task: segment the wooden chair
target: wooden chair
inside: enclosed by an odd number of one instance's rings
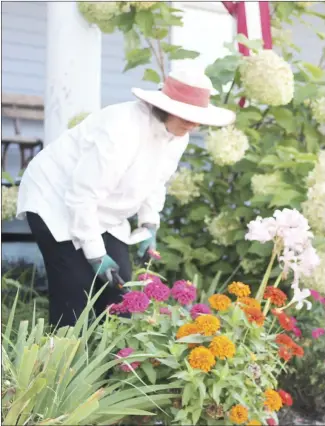
[[[30,160],[35,156],[35,149],[38,148],[43,149],[43,141],[38,138],[30,138],[22,136],[21,125],[21,120],[23,119],[27,120],[42,121],[44,120],[44,105],[43,100],[40,96],[28,95],[10,94],[2,93],[2,117],[12,118],[15,134],[14,136],[8,136],[2,135],[2,167],[5,171],[6,157],[10,144],[18,144],[20,151],[20,165],[21,169],[25,168]]]

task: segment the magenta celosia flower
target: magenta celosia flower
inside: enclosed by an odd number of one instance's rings
[[[296,337],[300,338],[301,336],[302,338],[302,332],[300,328],[296,326],[294,326],[294,329],[293,327],[292,331]]]
[[[161,282],[152,282],[148,284],[147,284],[144,289],[145,294],[151,299],[153,299],[157,301],[165,301],[169,298],[170,292],[170,291],[169,287],[165,285]]]
[[[322,297],[319,292],[318,292],[314,290],[310,289],[311,296],[312,296],[315,301],[320,301]]]
[[[171,294],[173,298],[177,300],[180,304],[185,305],[187,305],[194,301],[196,298],[197,293],[196,289],[191,282],[183,280],[180,280],[175,282],[171,291]]]
[[[320,300],[320,304],[321,302],[324,306],[325,304],[325,297],[322,297]]]
[[[209,307],[205,304],[196,304],[191,308],[190,312],[192,319],[194,319],[201,314],[211,314],[211,311]]]
[[[292,322],[295,326],[297,323],[297,321],[295,317],[291,317]]]
[[[317,328],[312,331],[312,336],[314,339],[318,339],[320,337],[325,334],[325,329],[323,328]]]
[[[126,294],[125,294],[123,298],[124,298],[123,303],[129,313],[138,313],[146,311],[149,305],[150,301],[146,294],[140,291],[132,291]]]
[[[160,310],[160,314],[163,314],[171,316],[172,313],[171,312],[169,309],[170,308],[165,307],[161,307]]]
[[[132,371],[130,367],[131,366],[134,370],[138,368],[140,366],[140,362],[133,362],[128,364],[130,364],[130,366],[124,363],[119,366],[119,367],[122,371],[127,372]],[[121,358],[126,358],[131,355],[134,351],[134,349],[128,347],[121,350],[117,353],[117,356]]]

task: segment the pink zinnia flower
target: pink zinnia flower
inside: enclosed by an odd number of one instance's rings
[[[272,418],[270,418],[266,420],[267,424],[270,426],[275,426],[277,425],[276,421]]]
[[[124,303],[125,302],[122,302],[118,304],[114,304],[107,306],[107,310],[109,314],[114,315],[114,314],[116,315],[123,314],[128,312],[127,308]]]
[[[325,329],[323,328],[317,328],[312,331],[312,336],[314,339],[318,339],[320,337],[325,334]]]
[[[201,314],[211,314],[211,311],[209,307],[205,304],[196,304],[191,308],[190,312],[192,319],[194,319]]]
[[[314,290],[310,289],[310,291],[311,295],[315,301],[320,301],[322,298],[319,292],[318,292]]]
[[[171,312],[169,309],[170,308],[165,307],[161,307],[160,310],[160,314],[169,315],[170,317],[172,313]]]
[[[173,298],[177,300],[180,304],[185,305],[187,305],[194,301],[196,298],[197,293],[196,289],[191,282],[183,280],[180,280],[175,282],[171,291],[171,294]]]
[[[291,319],[294,325],[298,324],[297,323],[297,321],[295,317],[291,317]]]
[[[148,254],[152,259],[159,260],[161,259],[161,256],[159,252],[153,249],[149,249],[148,252]]]
[[[139,274],[138,279],[140,281],[144,281],[151,280],[151,282],[158,283],[162,283],[161,279],[157,276],[149,273]]]
[[[149,305],[150,301],[146,294],[140,291],[132,291],[124,295],[123,305],[126,307],[128,312],[133,313],[145,312]]]
[[[140,366],[140,362],[133,362],[128,364],[130,364],[130,366],[124,363],[119,366],[119,367],[122,371],[127,372],[132,371],[130,367],[131,366],[134,370],[138,368]],[[134,352],[134,349],[128,347],[121,350],[117,353],[117,356],[121,358],[126,358]]]
[[[320,300],[320,304],[321,302],[324,306],[325,304],[325,297],[322,297]]]
[[[169,287],[165,285],[161,282],[152,282],[148,284],[147,284],[144,289],[145,294],[151,299],[153,299],[157,301],[165,301],[169,298],[170,292],[170,291]]]
[[[296,337],[300,338],[301,336],[302,338],[302,332],[300,328],[296,326],[295,325],[292,331]]]

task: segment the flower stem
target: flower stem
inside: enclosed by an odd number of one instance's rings
[[[271,301],[272,300],[268,299],[266,304],[265,305],[263,312],[264,316],[266,316],[268,312],[270,307]],[[276,288],[278,287],[281,281],[282,277],[282,272],[281,272],[278,277],[273,287]]]
[[[266,271],[264,275],[260,286],[258,290],[255,298],[260,302],[261,302],[264,293],[270,276],[275,259],[277,255],[276,243],[273,249],[271,258],[268,266]]]
[[[276,319],[275,317],[274,317],[271,324],[268,334],[268,337],[271,333],[272,328],[273,329]]]

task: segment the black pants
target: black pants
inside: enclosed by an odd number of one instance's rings
[[[76,250],[71,241],[57,242],[54,238],[46,225],[39,215],[28,212],[27,217],[28,222],[43,257],[48,279],[49,293],[49,321],[51,325],[56,326],[74,325],[86,305],[87,299],[85,292],[89,294],[90,289],[95,275],[92,268],[86,259],[81,249]],[[107,254],[113,258],[120,267],[119,274],[124,281],[131,281],[132,269],[127,244],[120,241],[110,234],[106,232],[102,236],[106,248]],[[109,304],[121,302],[122,298],[121,293],[116,289],[112,289],[107,286],[95,305],[95,311],[98,316]],[[92,295],[96,293],[103,284],[99,277],[96,281]]]

